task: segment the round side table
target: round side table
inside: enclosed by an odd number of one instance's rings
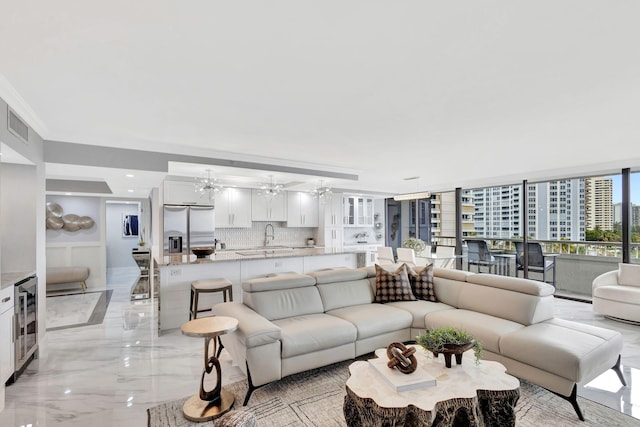
[[[195,337],[204,337],[204,368],[201,378],[199,394],[190,397],[183,406],[183,413],[186,419],[196,422],[208,421],[217,418],[230,410],[234,403],[235,398],[233,394],[221,388],[221,364],[215,355],[217,351],[217,337],[235,330],[238,324],[237,319],[223,316],[214,316],[192,320],[182,325],[181,330],[184,335]],[[204,382],[205,376],[213,371],[215,366],[217,378],[216,385],[213,389],[208,391],[204,389]],[[212,339],[214,343],[213,356],[209,356],[209,346]]]

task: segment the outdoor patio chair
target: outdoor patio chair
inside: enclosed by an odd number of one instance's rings
[[[481,267],[488,267],[488,271],[490,274],[493,266],[494,273],[497,273],[497,261],[491,253],[486,242],[483,240],[468,240],[466,242],[468,250],[467,257],[467,268],[470,272],[470,265],[476,265],[479,273],[481,271]]]
[[[534,242],[529,242],[527,247],[528,249],[528,272],[542,273],[542,281],[551,284],[555,287],[556,275],[555,254],[544,254],[540,243]],[[516,263],[517,271],[524,271],[524,247],[523,242],[515,242],[516,246]],[[553,270],[551,283],[546,281],[546,274],[548,270]]]

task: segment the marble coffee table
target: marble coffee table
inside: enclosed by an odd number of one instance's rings
[[[418,369],[424,368],[427,372],[436,378],[437,385],[401,392],[397,392],[391,388],[367,361],[357,361],[349,366],[350,376],[346,383],[346,393],[344,405],[344,414],[348,426],[430,426],[487,425],[514,426],[516,421],[514,409],[520,395],[520,385],[518,379],[506,373],[506,368],[498,362],[482,361],[479,365],[475,364],[472,350],[465,353],[462,365],[456,365],[446,369],[443,358],[433,358],[427,355],[421,347],[417,346],[415,354],[418,362]],[[378,349],[375,355],[386,360],[386,349]]]

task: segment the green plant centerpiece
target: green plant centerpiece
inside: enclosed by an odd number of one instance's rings
[[[403,241],[402,246],[402,247],[407,248],[413,249],[416,255],[418,255],[422,253],[426,248],[426,243],[420,239],[411,237]]]
[[[426,350],[432,353],[436,358],[440,353],[444,354],[446,367],[451,369],[451,355],[455,355],[456,361],[459,366],[462,362],[462,354],[466,351],[472,348],[474,349],[475,363],[479,364],[483,351],[482,343],[472,335],[462,330],[451,327],[443,327],[430,330],[416,337],[416,342]]]

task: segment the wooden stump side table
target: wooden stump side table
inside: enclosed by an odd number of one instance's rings
[[[472,350],[467,352],[463,364],[446,368],[442,359],[430,359],[421,347],[417,347],[415,354],[418,361],[418,369],[423,369],[436,378],[437,385],[397,393],[390,387],[367,361],[357,361],[349,366],[350,376],[346,383],[346,394],[343,407],[346,422],[349,427],[376,426],[506,426],[515,426],[515,406],[520,396],[519,379],[507,374],[504,366],[498,362],[482,361],[477,367],[474,362]],[[375,351],[378,357],[386,358],[386,349],[380,349]]]
[[[184,335],[195,337],[204,337],[204,369],[201,377],[199,394],[190,397],[183,406],[183,413],[186,419],[196,422],[208,421],[217,418],[230,410],[234,403],[235,398],[233,394],[221,388],[221,368],[220,363],[216,356],[217,352],[217,337],[235,330],[238,324],[237,319],[223,316],[215,316],[192,320],[182,325],[181,330]],[[213,389],[208,391],[204,389],[205,376],[212,373],[215,367],[217,378],[216,385]],[[213,356],[209,356],[209,348],[212,340],[214,344]]]

